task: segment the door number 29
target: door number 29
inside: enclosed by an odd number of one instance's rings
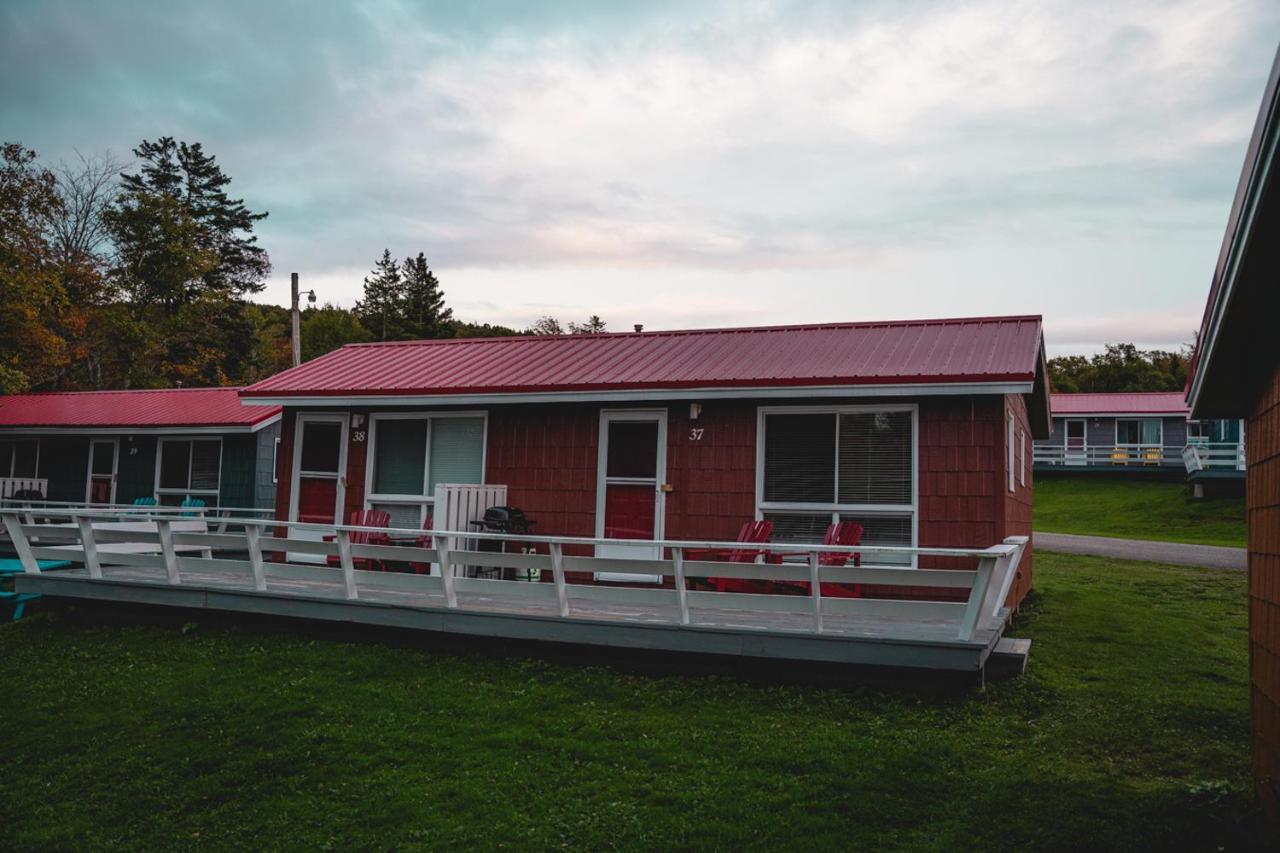
[[[689,441],[701,441],[705,432],[705,428],[700,427],[690,428],[689,437]]]

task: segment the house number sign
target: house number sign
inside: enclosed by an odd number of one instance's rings
[[[706,428],[696,427],[690,429],[689,438],[690,441],[701,441]]]

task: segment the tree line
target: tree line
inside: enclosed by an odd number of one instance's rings
[[[36,152],[18,143],[5,143],[0,155],[0,392],[249,384],[290,366],[289,309],[250,300],[263,290],[272,268],[268,252],[258,242],[253,230],[269,213],[254,211],[229,193],[230,178],[202,145],[163,137],[138,144],[131,166],[103,154],[49,167],[39,164]],[[301,347],[304,360],[356,341],[518,335],[516,328],[456,320],[424,252],[397,259],[386,249],[364,281],[363,296],[351,310],[328,305],[302,311]],[[564,325],[548,315],[522,331],[528,335],[606,332],[606,324],[597,316]]]
[[[1142,350],[1132,343],[1107,344],[1102,352],[1089,357],[1079,355],[1061,356],[1049,360],[1048,367],[1052,389],[1056,392],[1127,392],[1182,391],[1186,385],[1192,347],[1186,344],[1178,351]]]

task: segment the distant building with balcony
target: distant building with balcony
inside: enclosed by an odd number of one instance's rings
[[[1129,476],[1185,477],[1200,489],[1209,480],[1243,483],[1245,466],[1243,428],[1240,420],[1192,420],[1182,392],[1146,392],[1138,393],[1059,393],[1051,395],[1052,432],[1049,438],[1034,442],[1034,469],[1041,473],[1107,473]]]

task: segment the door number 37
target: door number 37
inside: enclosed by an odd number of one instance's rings
[[[690,429],[689,436],[689,441],[701,441],[706,428],[696,427]]]

